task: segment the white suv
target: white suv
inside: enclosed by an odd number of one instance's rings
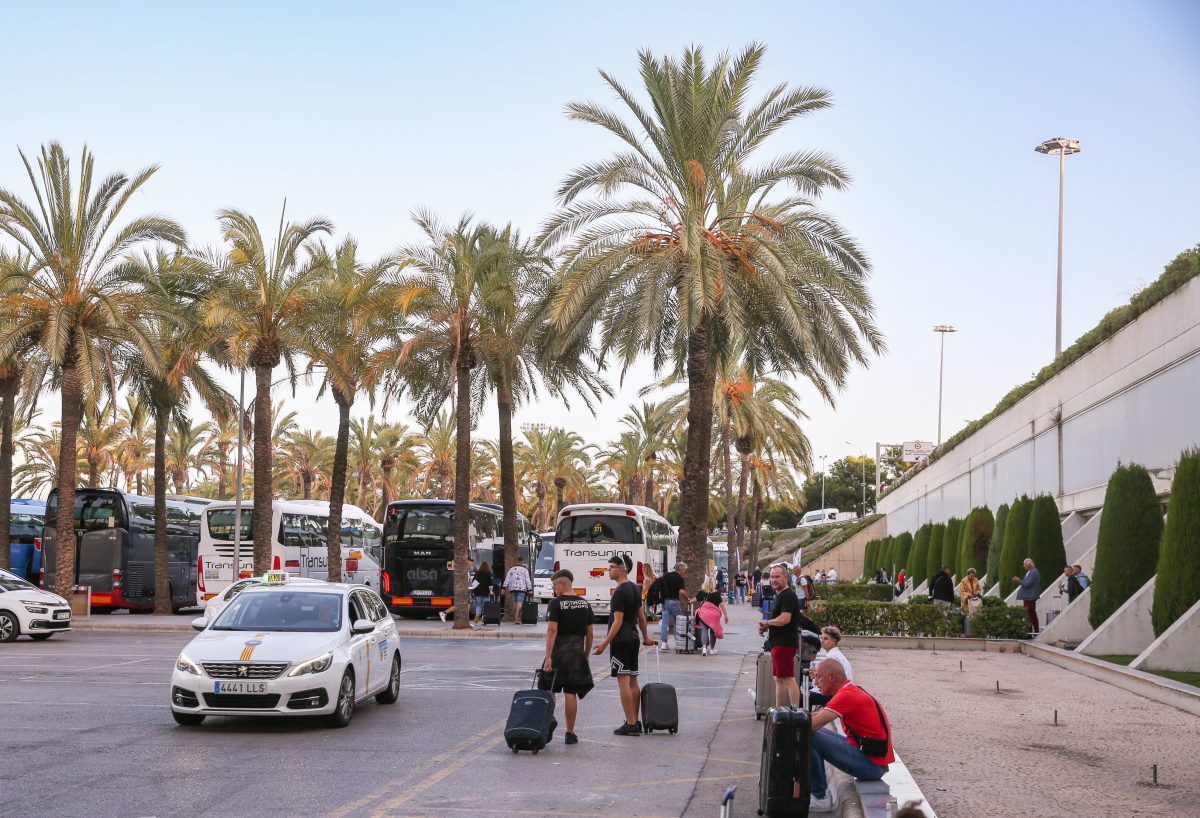
[[[11,642],[24,633],[37,641],[48,639],[56,632],[71,630],[71,611],[67,601],[56,595],[42,590],[12,572],[0,569],[0,642]]]

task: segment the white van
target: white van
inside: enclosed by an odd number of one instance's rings
[[[281,500],[272,503],[272,553],[270,569],[285,571],[291,575],[324,580],[328,578],[327,545],[329,502],[317,500]],[[196,600],[199,605],[220,594],[234,581],[234,532],[236,504],[230,501],[211,504],[203,510],[197,564]],[[343,582],[378,588],[382,561],[382,528],[371,516],[357,506],[346,504],[343,508],[341,540]],[[253,575],[252,503],[243,503],[241,532],[239,578]]]
[[[837,508],[828,508],[809,511],[805,513],[795,528],[815,527],[819,526],[830,525],[838,521],[840,512]]]
[[[628,555],[634,566],[629,578],[641,584],[648,564],[657,576],[662,576],[667,568],[676,561],[676,541],[668,521],[652,509],[643,506],[608,503],[566,505],[559,514],[555,534],[555,569],[569,569],[574,577],[573,589],[575,594],[586,599],[598,616],[607,616],[615,586],[608,576],[608,560],[616,554]]]

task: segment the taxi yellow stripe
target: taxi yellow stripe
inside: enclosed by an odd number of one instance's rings
[[[249,661],[254,651],[256,646],[250,645],[245,646],[240,656],[240,661]]]

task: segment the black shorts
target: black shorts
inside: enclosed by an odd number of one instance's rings
[[[639,672],[639,662],[640,642],[636,636],[632,638],[618,637],[610,643],[611,676],[615,677],[620,676],[637,676]]]

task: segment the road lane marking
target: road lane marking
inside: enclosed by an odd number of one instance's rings
[[[442,769],[430,776],[421,783],[411,788],[404,794],[381,804],[372,814],[372,818],[387,818],[391,810],[403,805],[414,797],[419,795],[470,764],[485,753],[490,751],[504,741],[503,735],[498,735],[490,741],[478,746],[474,751],[462,757],[455,763]],[[476,736],[477,740],[482,739],[484,734]],[[471,812],[477,813],[478,809]]]

